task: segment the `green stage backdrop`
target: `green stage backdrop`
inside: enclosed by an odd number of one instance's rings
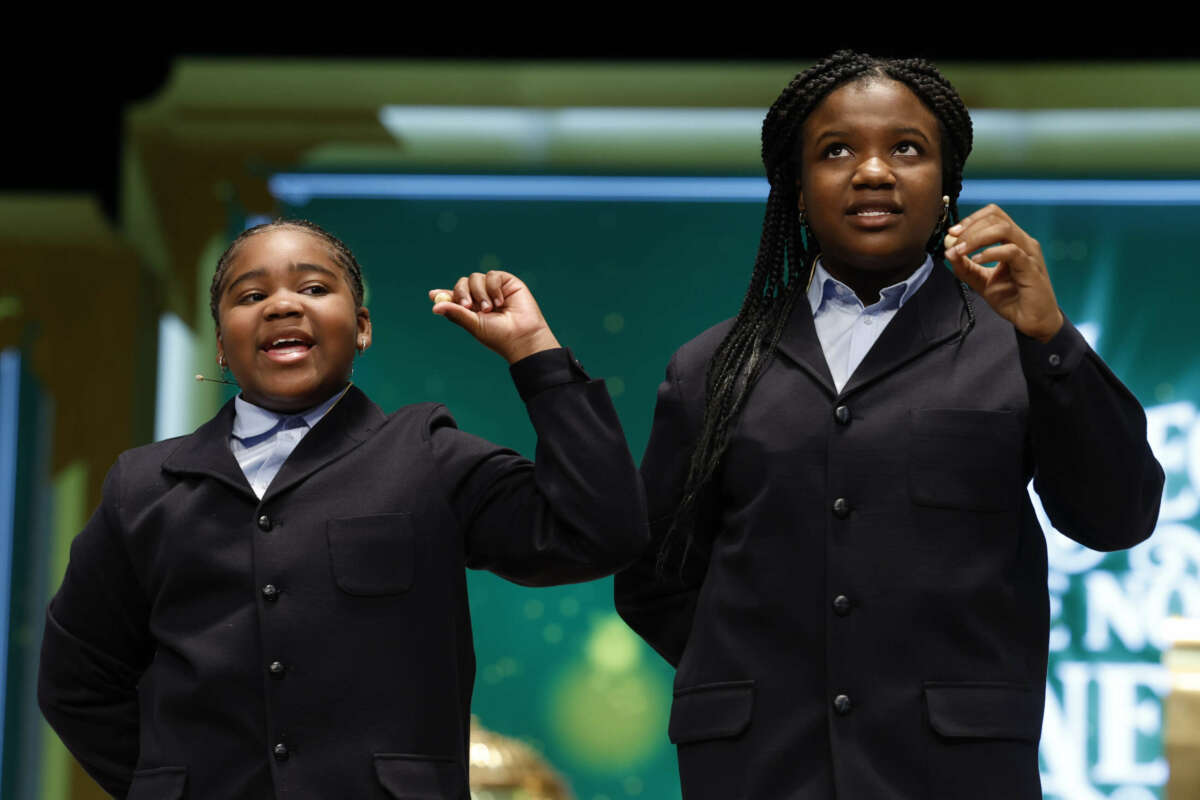
[[[592,376],[606,379],[636,458],[647,442],[658,383],[675,347],[735,311],[743,297],[761,226],[762,202],[731,199],[736,192],[630,201],[618,192],[570,200],[520,195],[501,198],[361,188],[363,176],[352,176],[336,190],[277,191],[282,214],[312,219],[343,237],[365,267],[375,332],[373,348],[357,365],[354,380],[385,410],[428,399],[446,403],[463,429],[532,455],[534,434],[501,360],[451,324],[430,314],[426,292],[470,271],[501,267],[519,274],[532,288],[558,338],[573,349]],[[1161,698],[1168,686],[1160,660],[1163,618],[1176,612],[1200,617],[1200,423],[1200,363],[1194,346],[1200,331],[1194,245],[1200,190],[1192,183],[1171,182],[1174,202],[1160,205],[1167,183],[1107,184],[1078,182],[968,181],[964,213],[995,197],[1044,246],[1061,305],[1148,409],[1151,441],[1169,476],[1161,523],[1152,540],[1128,553],[1102,554],[1085,551],[1049,529],[1053,631],[1042,767],[1046,796],[1060,800],[1147,800],[1160,797],[1167,773],[1161,743]],[[473,709],[487,727],[531,741],[568,777],[579,800],[671,799],[679,796],[674,752],[665,735],[673,672],[622,624],[612,608],[611,580],[551,589],[523,589],[487,574],[472,573],[469,584],[479,667]]]

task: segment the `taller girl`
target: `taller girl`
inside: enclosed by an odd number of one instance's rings
[[[639,563],[617,577],[617,605],[624,618],[678,670],[669,734],[676,744],[685,799],[1040,798],[1037,751],[1044,701],[1048,628],[1046,546],[1025,488],[1031,477],[1056,527],[1087,546],[1107,550],[1130,546],[1147,537],[1155,524],[1163,476],[1146,443],[1143,410],[1059,311],[1039,245],[994,204],[958,222],[957,201],[973,131],[963,100],[933,66],[919,59],[887,60],[841,51],[797,76],[768,111],[763,127],[763,158],[771,188],[758,258],[740,313],[681,347],[668,367],[642,468],[655,543]]]

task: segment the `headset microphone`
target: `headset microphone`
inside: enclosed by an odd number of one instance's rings
[[[237,387],[238,384],[231,381],[220,379],[214,379],[206,377],[198,373],[194,377],[197,382],[201,382],[205,381],[223,384]]]

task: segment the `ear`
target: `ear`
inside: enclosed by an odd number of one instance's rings
[[[370,347],[372,339],[372,329],[370,317],[368,309],[364,306],[359,308],[356,313],[357,317],[356,321],[357,325],[356,342],[359,352],[363,352]]]
[[[801,182],[798,177],[795,182],[797,198],[797,206],[798,212],[804,212],[806,209]]]

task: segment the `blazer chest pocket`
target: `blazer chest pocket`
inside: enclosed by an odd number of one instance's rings
[[[915,409],[910,412],[911,449],[908,474],[910,497],[915,504],[931,507],[983,511],[1007,511],[1019,507],[1024,487],[1022,455],[1024,442],[1024,428],[1017,412],[968,409]]]
[[[347,594],[367,597],[393,595],[409,591],[413,581],[417,544],[410,515],[405,512],[328,520],[327,532],[333,575],[338,587]]]
[[[180,800],[185,797],[187,771],[185,767],[162,767],[135,771],[125,800]]]

